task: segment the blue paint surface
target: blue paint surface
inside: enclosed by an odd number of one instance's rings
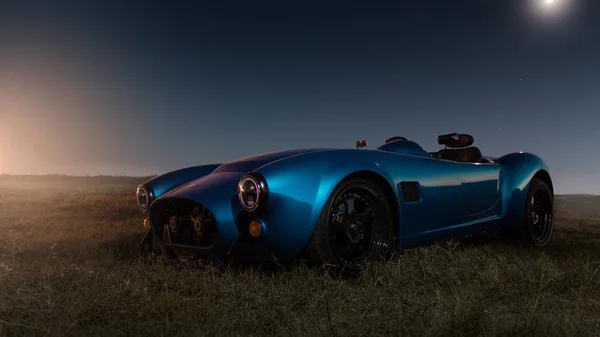
[[[524,217],[526,198],[531,179],[537,174],[549,174],[548,167],[538,156],[528,153],[513,153],[482,163],[461,163],[436,158],[412,141],[400,140],[383,145],[375,150],[361,149],[314,149],[274,152],[245,158],[225,164],[194,167],[169,173],[143,184],[153,189],[157,200],[174,199],[188,199],[206,206],[215,215],[219,230],[219,239],[211,254],[225,255],[236,242],[239,234],[238,223],[245,214],[237,198],[237,185],[241,177],[248,172],[259,172],[267,182],[269,194],[267,208],[259,217],[264,225],[262,236],[247,241],[257,255],[264,253],[279,255],[297,254],[307,245],[327,202],[336,186],[350,175],[365,172],[379,176],[393,192],[398,212],[395,217],[398,236],[396,244],[397,249],[419,245],[498,227],[512,226]],[[400,185],[404,182],[417,182],[420,199],[405,203]],[[163,224],[157,222],[155,214],[160,211],[154,202],[150,208],[150,218],[155,237],[159,240]]]

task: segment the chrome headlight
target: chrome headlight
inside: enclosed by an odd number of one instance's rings
[[[260,174],[253,172],[243,176],[238,183],[238,195],[241,206],[247,211],[253,212],[263,208],[266,203],[268,195],[268,188],[265,180]]]
[[[151,187],[143,185],[141,185],[137,187],[136,194],[136,198],[140,211],[145,212],[147,211],[150,205],[153,200],[153,191]]]

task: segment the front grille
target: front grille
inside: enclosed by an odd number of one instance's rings
[[[416,202],[420,201],[419,189],[418,182],[402,182],[401,185],[401,189],[403,197],[404,202]]]
[[[162,239],[164,242],[204,248],[210,248],[218,241],[218,225],[213,213],[204,205],[188,199],[174,198],[167,198],[169,199],[159,200],[152,207],[151,221],[157,234],[162,233]]]

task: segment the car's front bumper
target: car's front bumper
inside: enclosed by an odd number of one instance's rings
[[[174,198],[166,198],[157,205],[151,213],[150,221],[150,227],[142,245],[149,245],[154,241],[168,250],[181,254],[192,255],[204,259],[215,257],[220,260],[226,260],[230,259],[260,261],[274,258],[281,259],[290,255],[277,251],[270,243],[275,238],[269,237],[267,225],[264,220],[259,217],[241,210],[228,208],[226,206],[211,208],[211,214],[214,214],[214,240],[199,242],[193,230],[193,221],[186,220],[187,216],[182,215],[182,208],[199,206],[209,211],[206,205],[198,203],[190,199]],[[181,218],[178,228],[171,228],[168,219],[176,214]],[[254,231],[249,230],[254,222]]]

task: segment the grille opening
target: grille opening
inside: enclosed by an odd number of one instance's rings
[[[152,205],[151,210],[150,219],[155,232],[166,242],[198,247],[209,248],[215,245],[218,239],[218,229],[217,222],[213,214],[206,206],[188,199],[178,198],[169,198],[162,200],[158,200]]]
[[[419,187],[418,182],[402,182],[401,185],[401,189],[403,197],[404,202],[416,202],[420,201]]]

